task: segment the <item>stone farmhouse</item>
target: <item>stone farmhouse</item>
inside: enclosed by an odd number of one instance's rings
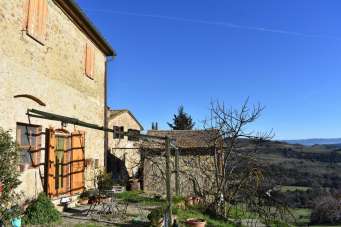
[[[117,133],[110,135],[108,140],[109,144],[110,154],[108,160],[108,171],[112,173],[114,181],[121,184],[126,185],[128,180],[134,178],[139,177],[140,157],[138,138],[134,138],[134,136],[124,136],[119,132],[127,132],[131,131],[140,132],[144,130],[141,124],[129,110],[111,110],[111,108],[108,112],[108,125],[110,129],[114,129]]]
[[[0,40],[0,127],[9,130],[16,139],[21,152],[21,162],[20,166],[22,183],[19,188],[28,199],[34,197],[40,192],[45,191],[50,197],[55,198],[77,194],[87,188],[94,187],[94,172],[98,169],[104,169],[108,140],[108,134],[101,131],[49,120],[29,117],[26,112],[29,108],[79,119],[83,121],[107,127],[107,105],[106,101],[107,71],[108,63],[115,55],[114,51],[73,0],[2,0],[0,4],[0,27],[1,31]]]

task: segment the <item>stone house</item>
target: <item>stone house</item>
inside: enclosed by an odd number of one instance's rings
[[[73,0],[8,0],[0,2],[0,57],[0,127],[10,131],[17,141],[21,154],[21,183],[19,190],[24,192],[25,197],[34,197],[40,192],[45,191],[50,197],[55,198],[79,193],[85,188],[90,188],[94,186],[94,172],[98,169],[104,168],[107,146],[107,134],[102,131],[71,125],[60,124],[61,122],[29,117],[26,113],[28,109],[36,109],[47,112],[79,119],[83,121],[103,126],[107,125],[106,101],[107,71],[108,62],[115,54],[112,48],[85,15]]]
[[[214,175],[213,168],[209,168],[214,165],[214,151],[222,144],[222,140],[217,130],[150,130],[146,133],[151,136],[166,137],[171,139],[174,146],[171,147],[171,163],[170,163],[172,175],[171,182],[171,189],[175,194],[175,155],[176,149],[178,150],[179,182],[179,188],[182,196],[199,194],[200,186],[207,184],[205,181],[207,178],[207,174],[213,177]],[[164,151],[165,153],[165,143],[161,141],[155,142],[143,142],[140,146],[143,163],[143,189],[147,192],[162,194],[166,194],[165,179],[165,171],[166,161]]]
[[[133,130],[136,132],[140,132],[144,130],[141,124],[129,110],[115,110],[109,109],[108,114],[108,122],[109,128],[113,129],[118,132],[113,134],[109,136],[109,148],[111,152],[108,161],[108,171],[113,174],[113,179],[123,184],[127,183],[128,178],[132,178],[137,177],[139,171],[140,163],[140,158],[138,138],[136,138],[129,136],[123,136],[118,133],[121,132],[128,132]]]

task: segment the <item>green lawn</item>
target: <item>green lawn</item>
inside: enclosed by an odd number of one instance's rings
[[[198,208],[189,208],[187,209],[173,208],[173,211],[182,227],[187,218],[201,218],[207,220],[207,227],[234,227],[235,225],[216,218],[210,217],[209,215],[205,214]],[[129,191],[118,194],[118,198],[131,203],[138,203],[147,206],[154,206],[165,207],[166,203],[164,199],[150,197],[142,192],[136,191]],[[308,209],[291,209],[292,213],[295,217],[298,226],[308,226],[310,219],[310,215],[311,211]],[[243,208],[236,206],[231,209],[231,218],[238,219],[240,218],[245,219],[249,219],[253,217],[252,213],[242,212]],[[100,225],[92,224],[81,224],[74,227],[100,227]],[[177,203],[181,202],[181,198],[173,198],[174,202]],[[312,227],[336,227],[334,226],[309,226]],[[293,188],[289,186],[285,186],[284,188],[293,190]],[[305,188],[301,186],[300,190],[305,190]]]
[[[156,198],[151,197],[146,195],[141,191],[125,191],[125,192],[117,194],[117,198],[127,202],[130,203],[142,203],[145,205],[160,205],[165,204],[166,201],[164,199]]]
[[[235,225],[222,220],[215,219],[209,216],[204,214],[198,209],[192,208],[194,209],[185,209],[187,210],[181,209],[173,209],[174,213],[175,214],[179,222],[180,223],[184,223],[187,219],[192,218],[196,218],[205,219],[207,222],[207,227],[234,227]]]
[[[179,223],[183,224],[188,218],[199,218],[207,220],[207,227],[234,227],[235,225],[226,222],[222,220],[218,220],[209,216],[205,214],[198,208],[183,209],[177,208],[173,208],[173,212],[177,218]],[[158,198],[154,198],[146,195],[142,192],[138,191],[129,191],[118,194],[118,198],[130,203],[139,203],[146,206],[153,205],[162,207],[166,207],[166,200]],[[185,201],[181,198],[174,197],[173,200],[174,203],[180,203]]]

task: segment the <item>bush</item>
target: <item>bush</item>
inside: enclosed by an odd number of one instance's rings
[[[339,201],[333,197],[329,196],[325,197],[323,197],[317,200],[311,214],[311,223],[314,224],[341,224],[341,205],[340,201]]]
[[[79,196],[80,199],[88,199],[93,198],[95,197],[97,193],[96,190],[85,190],[87,191],[83,191]]]
[[[34,225],[40,225],[53,223],[57,222],[61,220],[60,214],[56,209],[51,201],[44,193],[40,193],[37,199],[31,202],[31,203],[26,210],[24,219],[26,223]]]
[[[151,221],[155,220],[159,220],[159,219],[163,218],[164,214],[164,210],[162,208],[158,208],[153,210],[148,214],[148,219]]]
[[[112,175],[111,174],[102,172],[103,173],[101,173],[97,176],[97,180],[98,188],[100,191],[107,190],[112,190],[112,188],[114,184],[112,177]]]
[[[2,193],[0,193],[0,220],[8,224],[12,218],[18,217],[20,214],[20,209],[15,205],[20,198],[20,194],[16,193],[14,189],[21,183],[18,179],[19,175],[17,169],[19,157],[19,153],[15,143],[9,132],[4,131],[0,126],[0,183],[2,186]],[[6,208],[13,207],[10,209]]]

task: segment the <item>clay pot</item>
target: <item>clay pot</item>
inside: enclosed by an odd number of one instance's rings
[[[132,191],[136,191],[140,190],[140,183],[138,179],[131,179],[130,181],[129,179],[129,184],[131,192]]]
[[[193,205],[200,205],[202,202],[202,198],[197,196],[194,196],[192,197]]]
[[[193,218],[195,219],[187,219],[186,222],[185,222],[188,227],[205,227],[206,225],[206,221],[202,219],[197,219]]]
[[[193,197],[189,196],[185,198],[185,205],[188,206],[193,206]]]
[[[77,202],[81,205],[88,205],[89,203],[89,199],[81,199]]]
[[[0,183],[0,195],[3,191],[3,185],[4,184]]]

